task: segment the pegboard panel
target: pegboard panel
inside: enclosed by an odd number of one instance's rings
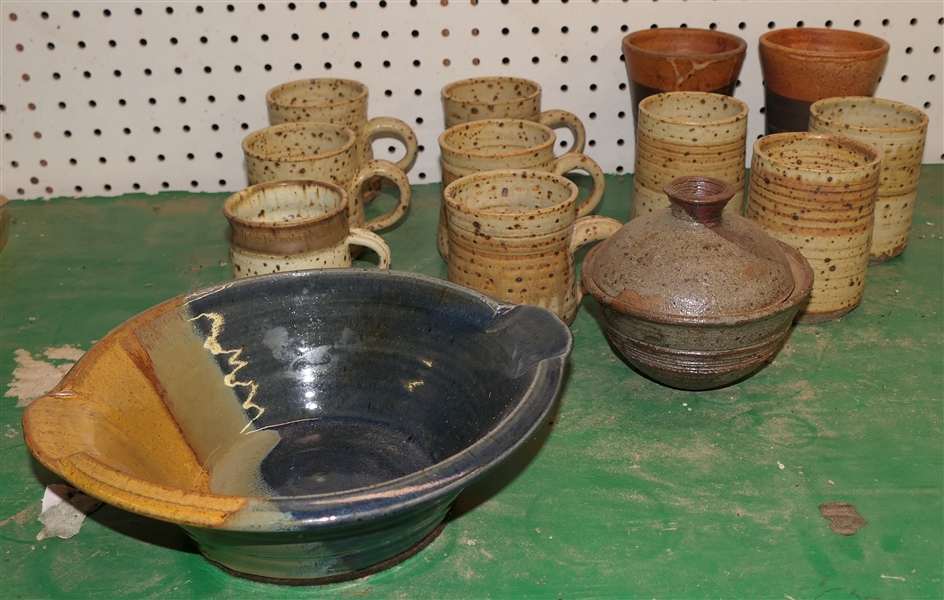
[[[621,39],[630,31],[657,26],[714,28],[741,36],[749,46],[736,95],[750,106],[749,140],[763,132],[763,92],[756,38],[769,29],[802,25],[860,30],[889,40],[891,53],[877,96],[902,101],[925,110],[932,119],[924,162],[944,161],[942,125],[942,44],[944,8],[940,2],[900,1],[876,2],[768,1],[718,2],[635,0],[379,0],[304,2],[128,2],[2,2],[0,55],[1,191],[10,198],[107,195],[168,190],[218,191],[239,189],[247,185],[240,142],[247,133],[268,125],[264,93],[279,83],[309,77],[342,77],[360,80],[370,88],[370,116],[396,116],[414,127],[422,150],[409,175],[413,184],[440,181],[438,138],[444,126],[439,90],[449,82],[473,76],[510,75],[534,79],[544,87],[543,109],[562,108],[581,117],[588,133],[586,152],[609,173],[632,172],[634,159],[633,128],[627,77],[621,55]],[[396,160],[404,151],[382,139],[374,144],[375,156]],[[571,141],[562,132],[559,152]]]

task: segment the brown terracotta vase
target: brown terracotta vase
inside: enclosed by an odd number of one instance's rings
[[[735,87],[746,52],[746,42],[737,36],[713,30],[689,28],[657,28],[636,31],[623,38],[622,47],[630,83],[633,116],[636,123],[639,102],[648,96],[669,91],[701,91],[733,96]]]
[[[773,358],[783,342],[796,314],[813,286],[813,271],[801,254],[788,245],[775,241],[754,223],[723,208],[734,195],[733,185],[718,179],[687,175],[664,184],[672,207],[641,215],[589,252],[585,259],[581,278],[600,306],[607,336],[615,348],[632,366],[662,384],[683,389],[700,390],[721,387],[749,376]]]
[[[841,96],[873,96],[887,62],[889,45],[885,40],[863,33],[833,29],[793,28],[767,32],[758,39],[765,90],[766,134],[807,131],[809,122],[809,109],[813,102],[825,98]]]

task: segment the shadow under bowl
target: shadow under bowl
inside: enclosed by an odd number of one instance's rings
[[[789,296],[780,302],[747,312],[720,316],[688,316],[663,314],[635,307],[618,296],[614,297],[603,291],[590,277],[584,276],[582,281],[601,307],[605,335],[628,363],[650,378],[666,386],[695,391],[724,387],[752,375],[774,356],[785,341],[796,314],[808,299],[813,286],[813,272],[807,260],[791,246],[778,242],[788,261],[794,280],[794,287]],[[593,261],[598,245],[584,259],[583,274],[593,273]]]
[[[335,269],[256,277],[213,286],[161,303],[121,325],[88,352],[50,394],[32,403],[22,415],[26,444],[42,464],[86,492],[125,510],[182,525],[209,560],[239,574],[267,580],[328,582],[405,554],[431,535],[460,491],[501,463],[532,435],[553,406],[572,347],[571,331],[551,312],[538,307],[509,305],[440,279],[394,271]]]

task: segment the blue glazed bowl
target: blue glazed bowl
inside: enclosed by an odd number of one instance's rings
[[[339,269],[263,276],[218,285],[170,300],[130,319],[89,351],[53,392],[29,405],[22,418],[28,447],[43,464],[88,493],[126,510],[183,525],[209,560],[244,576],[290,581],[329,581],[401,558],[432,534],[461,490],[496,467],[530,437],[553,406],[573,343],[569,329],[550,311],[533,306],[512,306],[438,279],[395,271]]]

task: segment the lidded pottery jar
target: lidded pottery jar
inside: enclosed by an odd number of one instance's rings
[[[807,261],[794,249],[773,239],[754,223],[723,208],[735,193],[732,185],[722,180],[698,176],[673,178],[664,188],[673,206],[633,219],[610,238],[593,249],[585,259],[582,278],[587,289],[600,304],[608,338],[629,363],[656,381],[673,387],[694,390],[722,387],[752,374],[778,351],[802,302],[809,296],[814,275]]]

